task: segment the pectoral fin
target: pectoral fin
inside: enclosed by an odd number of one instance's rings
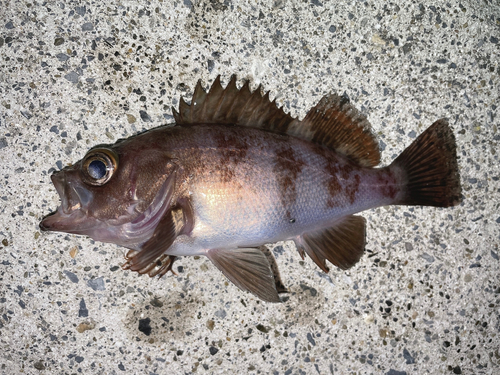
[[[128,269],[142,274],[147,273],[152,277],[158,275],[162,276],[170,270],[175,259],[174,257],[163,254],[172,244],[178,235],[182,234],[186,234],[191,230],[193,225],[192,210],[188,202],[182,202],[182,205],[172,209],[166,212],[155,229],[154,233],[150,239],[144,243],[140,251],[131,251],[126,255],[127,262],[121,268]]]
[[[129,253],[127,255],[128,260],[126,269],[128,269],[141,273],[149,272],[150,268],[149,266],[159,258],[165,250],[169,248],[177,236],[176,226],[174,222],[174,216],[172,210],[169,210],[162,218],[156,228],[151,238],[144,244],[139,252]]]
[[[236,249],[212,249],[207,252],[207,256],[219,270],[223,272],[226,277],[242,290],[250,292],[266,302],[281,302],[276,287],[274,274],[267,258],[261,250],[254,248],[238,248]]]
[[[147,274],[151,277],[159,276],[159,278],[163,277],[169,271],[176,275],[172,268],[174,263],[177,258],[176,256],[171,256],[163,253],[157,258],[145,267],[139,270],[138,273],[143,274]],[[126,256],[127,262],[121,268],[125,270],[130,269],[130,263],[129,259],[133,258],[133,257],[137,252],[131,249]]]
[[[313,260],[325,273],[330,269],[326,266],[325,260],[344,270],[349,268],[358,262],[364,252],[365,242],[365,219],[360,216],[349,215],[336,222],[334,226],[316,231],[302,234],[295,242],[300,254],[307,253]]]

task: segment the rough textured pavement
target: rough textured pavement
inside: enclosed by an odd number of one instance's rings
[[[500,362],[499,167],[500,6],[497,1],[308,1],[218,1],[0,1],[0,374],[169,374],[208,373],[289,374],[497,374]],[[207,87],[220,74],[225,84],[233,73],[262,85],[290,114],[301,117],[324,95],[334,91],[346,95],[370,119],[381,146],[385,166],[433,121],[447,116],[456,136],[464,199],[456,208],[385,207],[367,212],[367,251],[360,263],[346,273],[334,268],[326,276],[308,259],[302,261],[291,243],[279,243],[274,249],[283,279],[290,292],[283,304],[266,304],[232,286],[206,258],[184,258],[175,264],[176,275],[157,281],[121,270],[124,249],[74,235],[39,232],[39,220],[60,203],[49,177],[52,172],[80,159],[92,145],[111,142],[172,121],[171,106],[177,107],[181,96],[188,98],[200,77]]]

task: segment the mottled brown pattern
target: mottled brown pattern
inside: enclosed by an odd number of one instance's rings
[[[276,160],[274,170],[277,179],[280,186],[281,198],[283,206],[288,206],[295,203],[297,198],[296,183],[298,176],[301,172],[303,167],[305,164],[303,160],[296,156],[295,152],[289,145],[283,147],[276,152]]]
[[[340,170],[341,178],[345,180],[349,180],[354,169],[352,165],[348,164],[344,164],[346,165],[340,166]]]
[[[360,175],[353,173],[358,169],[349,161],[350,160],[332,156],[334,155],[323,147],[314,145],[313,148],[315,153],[323,157],[326,161],[325,170],[331,177],[326,181],[326,185],[329,195],[326,204],[327,208],[332,208],[340,206],[342,203],[342,197],[347,197],[351,204],[355,201],[361,181]]]
[[[377,184],[380,188],[382,194],[386,197],[393,199],[395,198],[398,192],[397,181],[394,175],[388,168],[385,168],[379,172],[377,176]]]
[[[354,168],[351,164],[348,163],[344,164],[337,164],[338,168],[337,167],[337,171],[340,181],[340,189],[344,190],[344,195],[348,198],[351,205],[355,200],[356,194],[359,189],[360,180],[360,176],[356,174],[353,174]]]
[[[328,191],[329,195],[327,199],[327,208],[333,208],[339,206],[338,195],[342,190],[342,187],[339,180],[338,175],[339,169],[338,160],[332,158],[332,154],[326,148],[312,143],[311,147],[314,153],[322,157],[326,160],[325,171],[331,176],[326,182],[326,187]]]
[[[327,171],[332,176],[328,180],[327,185],[329,196],[327,202],[327,207],[332,208],[338,206],[339,202],[338,201],[338,195],[342,190],[342,186],[339,181],[338,176],[337,178],[338,168],[337,163],[328,163],[327,166]]]
[[[249,145],[247,141],[243,137],[239,136],[231,129],[232,131],[224,133],[218,131],[214,132],[213,136],[216,143],[217,148],[221,153],[223,157],[223,161],[228,162],[232,162],[237,164],[243,160],[246,156]]]
[[[220,173],[220,177],[223,182],[227,183],[233,180],[235,176],[235,170],[239,164],[246,160],[247,153],[249,146],[248,142],[243,138],[234,133],[234,129],[228,128],[228,132],[223,133],[218,131],[214,132],[213,137],[216,144],[217,150],[220,156],[220,163],[216,166],[216,170]]]
[[[360,175],[358,174],[353,175],[355,176],[351,176],[351,178],[346,181],[345,192],[347,196],[349,199],[350,204],[352,204],[355,202],[356,196],[359,190],[359,186],[361,181]]]

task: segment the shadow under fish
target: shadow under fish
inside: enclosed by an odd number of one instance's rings
[[[343,97],[333,94],[325,97],[301,120],[293,118],[269,100],[269,92],[262,96],[260,87],[252,93],[248,81],[238,90],[234,76],[224,89],[218,76],[207,93],[198,82],[190,105],[181,99],[178,112],[173,110],[175,124],[156,128],[110,145],[99,145],[89,150],[83,159],[53,174],[51,178],[62,202],[57,211],[45,217],[39,225],[42,230],[86,235],[98,241],[114,243],[130,249],[123,268],[152,276],[162,276],[170,270],[177,256],[205,255],[236,285],[265,301],[280,302],[279,293],[286,292],[273,256],[263,245],[293,239],[301,256],[307,255],[325,272],[329,272],[325,260],[342,269],[349,269],[361,258],[365,245],[365,218],[353,214],[371,208],[388,205],[418,205],[444,207],[457,205],[462,197],[454,136],[446,120],[438,120],[426,130],[389,166],[376,168],[380,161],[378,145],[366,118]]]

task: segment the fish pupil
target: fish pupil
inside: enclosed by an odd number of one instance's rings
[[[88,166],[88,173],[92,178],[97,180],[101,179],[106,175],[107,171],[107,170],[106,166],[104,162],[100,160],[93,160]]]

